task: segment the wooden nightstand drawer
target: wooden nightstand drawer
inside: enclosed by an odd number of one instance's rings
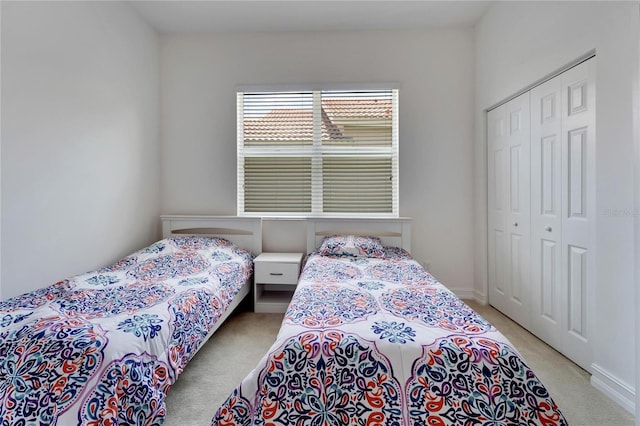
[[[296,285],[298,279],[300,263],[260,262],[255,263],[255,278],[256,282],[266,284],[289,284]]]

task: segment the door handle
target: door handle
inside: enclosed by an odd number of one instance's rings
[[[551,226],[547,226],[546,228],[545,226],[545,231],[550,232],[552,231],[552,227]]]

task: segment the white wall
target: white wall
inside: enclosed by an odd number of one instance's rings
[[[596,48],[596,61],[597,217],[597,259],[595,286],[595,309],[593,334],[595,343],[594,382],[629,409],[633,408],[635,367],[634,348],[634,231],[633,155],[634,141],[633,118],[638,74],[638,2],[496,2],[476,26],[476,124],[475,145],[476,239],[475,256],[477,292],[486,297],[486,147],[484,110],[592,49]]]
[[[72,275],[105,265],[159,237],[160,194],[159,189],[159,47],[157,35],[125,4],[118,2],[6,2],[2,3],[2,95],[1,232],[2,238],[1,297],[5,298],[48,285]]]
[[[400,215],[413,217],[413,254],[419,261],[431,261],[431,269],[444,284],[462,293],[473,290],[473,175],[473,30],[452,29],[428,31],[393,31],[316,33],[302,32],[226,35],[168,35],[161,38],[162,110],[161,114],[163,154],[162,169],[163,213],[199,213],[236,214],[236,124],[235,91],[238,85],[256,84],[398,82],[400,87]],[[265,223],[264,250],[305,250],[304,221],[274,221]]]

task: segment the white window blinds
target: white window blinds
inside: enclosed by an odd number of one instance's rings
[[[296,216],[313,216],[355,214],[398,216],[398,92],[394,89],[383,90],[274,92],[239,92],[237,96],[238,126],[238,214]]]

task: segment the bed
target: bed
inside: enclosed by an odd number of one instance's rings
[[[164,399],[171,386],[192,357],[248,293],[253,269],[252,258],[261,252],[261,224],[259,219],[204,216],[162,216],[163,239],[106,267],[66,279],[50,286],[0,302],[0,425],[151,425],[162,424],[166,411]]]
[[[307,241],[310,252],[275,343],[257,366],[228,397],[211,420],[213,425],[487,425],[566,425],[566,420],[539,379],[505,337],[440,283],[410,256],[410,222],[406,219],[385,221],[310,221]]]

